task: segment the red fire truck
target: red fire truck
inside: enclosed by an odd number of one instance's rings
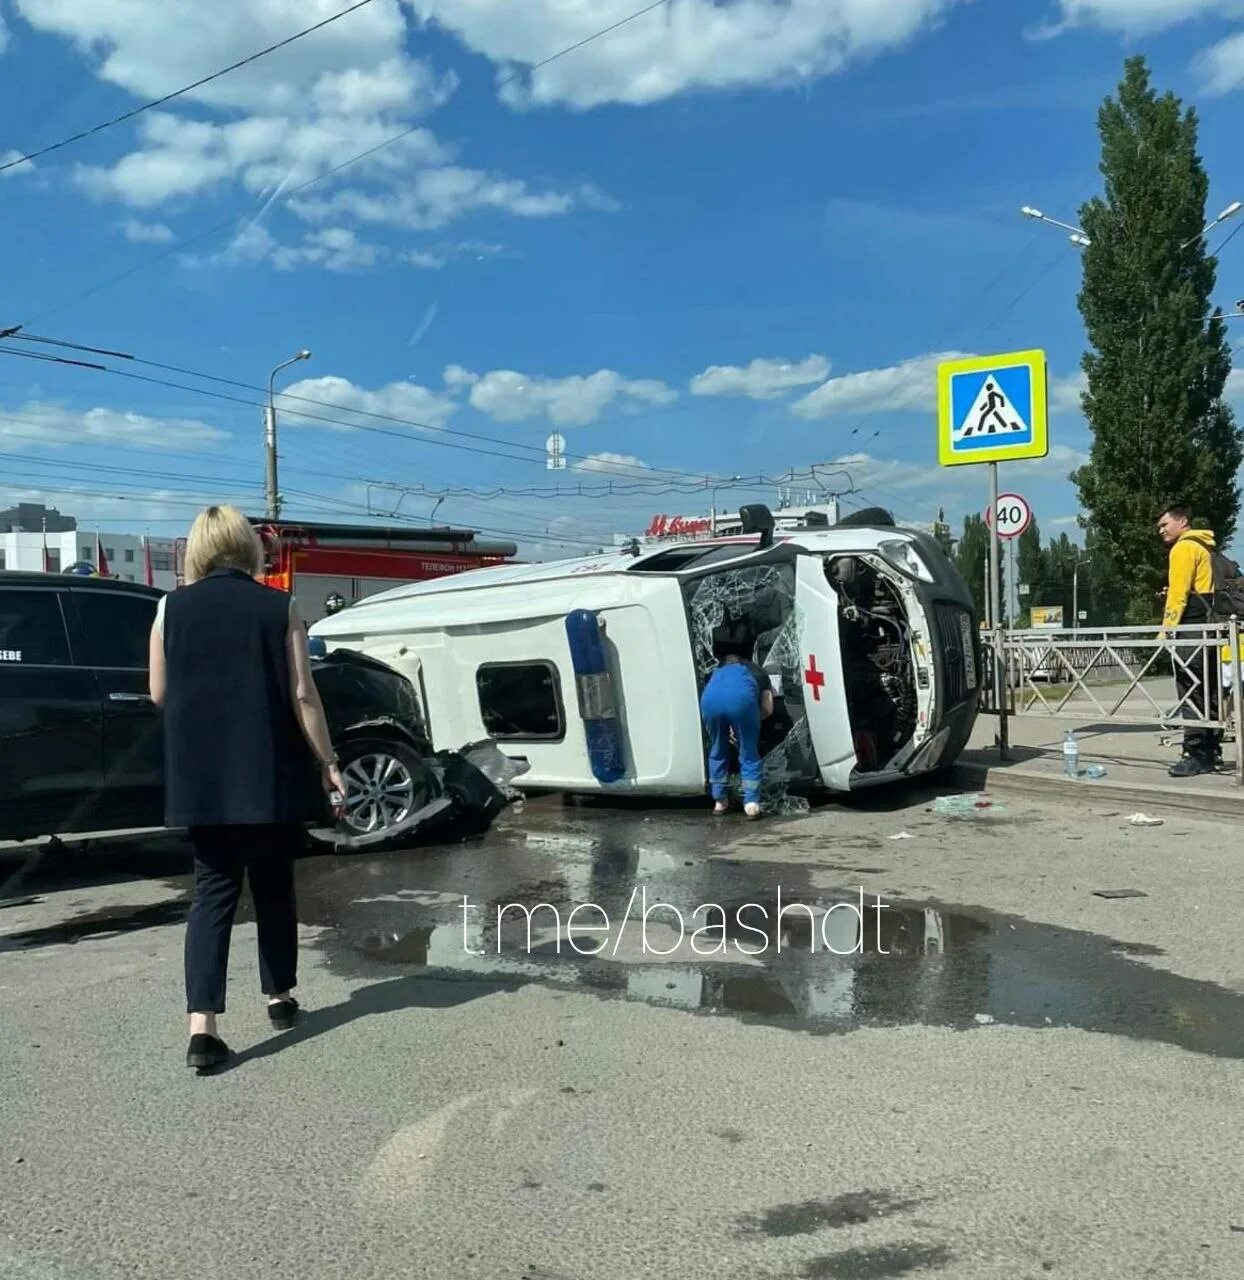
[[[301,614],[309,624],[326,615],[326,599],[338,593],[348,605],[368,596],[408,582],[427,580],[511,561],[518,549],[512,542],[480,539],[473,530],[446,528],[381,527],[368,525],[273,521],[252,517],[264,547],[264,581],[297,596]]]

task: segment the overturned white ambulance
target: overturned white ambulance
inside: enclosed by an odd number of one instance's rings
[[[328,648],[359,650],[406,673],[418,691],[429,732],[437,748],[487,737],[531,766],[516,785],[583,792],[683,795],[706,791],[706,744],[698,698],[707,676],[725,653],[739,653],[763,666],[774,679],[776,710],[761,731],[767,784],[844,791],[893,781],[952,764],[969,737],[977,712],[982,670],[978,626],[968,588],[932,536],[887,524],[775,531],[767,507],[742,508],[744,535],[544,564],[499,567],[402,587],[371,597],[312,627]]]

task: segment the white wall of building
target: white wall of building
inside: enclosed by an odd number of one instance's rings
[[[102,532],[100,536],[110,576],[141,583],[146,581],[142,535]],[[0,533],[0,569],[41,572],[44,568],[44,534],[40,532],[10,532]],[[52,572],[60,572],[80,561],[95,563],[96,534],[94,530],[80,529],[70,532],[46,534],[46,544],[50,555]],[[150,538],[153,569],[153,585],[169,592],[176,587],[176,551],[174,539]]]

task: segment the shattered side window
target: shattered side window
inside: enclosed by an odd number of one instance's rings
[[[781,814],[807,812],[808,801],[788,794],[791,782],[810,782],[817,773],[803,698],[803,617],[795,598],[796,574],[794,562],[725,569],[697,579],[685,586],[696,673],[701,688],[724,655],[734,653],[758,664],[770,674],[775,688],[775,716],[762,724],[761,749],[763,765],[762,804],[768,813]]]
[[[712,573],[688,583],[686,589],[696,671],[702,684],[725,652],[735,652],[767,668],[767,655],[778,646],[780,659],[789,647],[788,625],[795,613],[795,565],[791,563],[749,566]]]

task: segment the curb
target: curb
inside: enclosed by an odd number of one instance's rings
[[[1095,781],[1072,783],[1061,777],[1024,773],[1012,768],[998,768],[981,764],[960,762],[956,767],[958,778],[974,789],[1025,794],[1063,801],[1092,799],[1136,807],[1155,808],[1234,818],[1244,817],[1244,788],[1238,788],[1235,795],[1212,792],[1182,790],[1174,787],[1155,787],[1130,783]]]

